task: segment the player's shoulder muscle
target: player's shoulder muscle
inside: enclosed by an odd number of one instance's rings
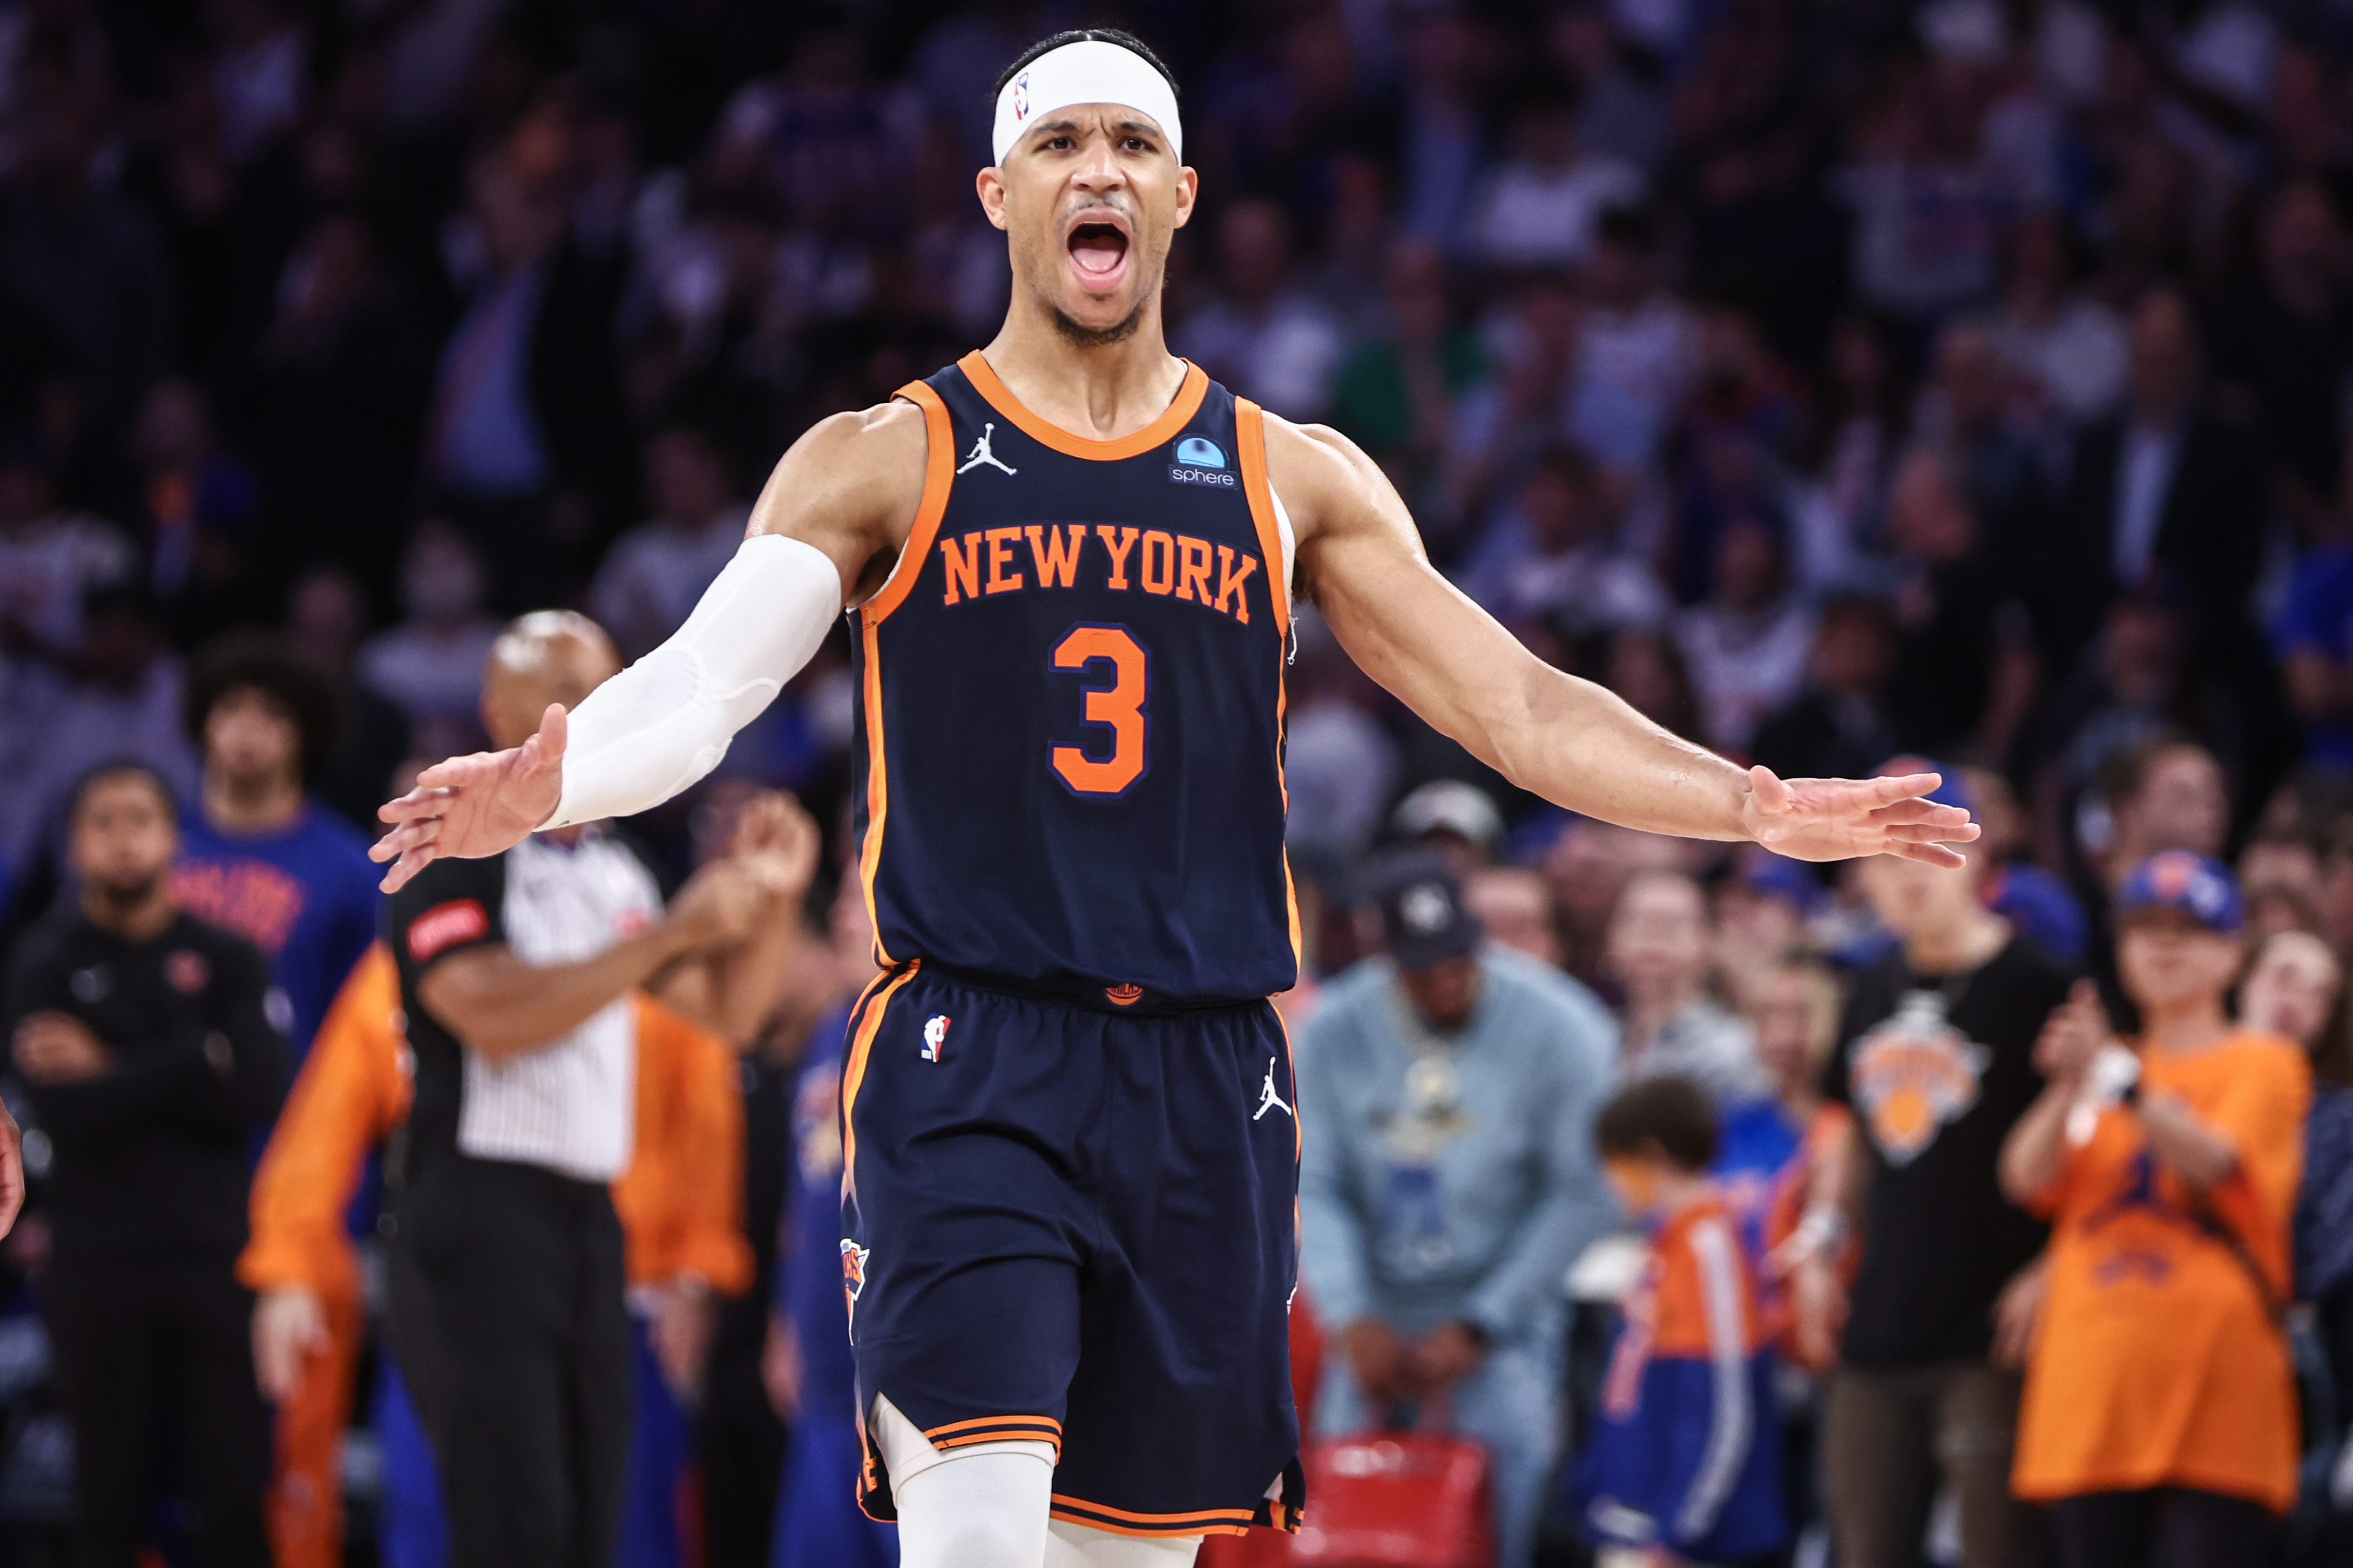
[[[1303,597],[1316,598],[1317,564],[1330,545],[1345,542],[1369,545],[1377,552],[1398,550],[1412,560],[1426,560],[1418,530],[1404,501],[1380,467],[1350,438],[1327,426],[1295,423],[1270,413],[1263,418],[1269,481],[1291,519],[1299,546]]]
[[[911,403],[893,401],[823,418],[794,443],[777,462],[753,511],[746,534],[780,534],[805,541],[823,550],[841,568],[846,583],[881,579],[907,534],[923,499],[928,442],[924,415]]]

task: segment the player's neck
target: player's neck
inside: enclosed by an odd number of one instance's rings
[[[1133,332],[1114,342],[1083,343],[1073,341],[1058,327],[1046,305],[1018,288],[1004,327],[982,352],[991,369],[1025,408],[1075,437],[1112,441],[1143,429],[1166,412],[1184,383],[1185,363],[1167,353],[1157,299],[1147,302]]]

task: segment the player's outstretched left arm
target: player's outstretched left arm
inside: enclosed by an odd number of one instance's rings
[[[1430,565],[1407,506],[1372,459],[1335,431],[1266,417],[1269,474],[1298,531],[1300,592],[1320,608],[1343,646],[1366,671],[1422,717],[1518,785],[1576,812],[1638,829],[1696,838],[1757,842],[1789,857],[1820,861],[1888,852],[1947,868],[1962,864],[1952,846],[1978,837],[1966,812],[1922,799],[1941,782],[1936,773],[1864,780],[1783,780],[1761,766],[1746,769],[1661,729],[1606,689],[1548,667]]]

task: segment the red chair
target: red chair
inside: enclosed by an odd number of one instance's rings
[[[1476,1443],[1442,1433],[1388,1432],[1308,1443],[1303,1453],[1308,1496],[1304,1522],[1296,1536],[1256,1528],[1241,1537],[1210,1537],[1196,1562],[1206,1568],[1493,1568],[1494,1552],[1486,1452]],[[1295,1305],[1292,1323],[1294,1395],[1303,1413],[1313,1410],[1324,1342],[1303,1298]]]

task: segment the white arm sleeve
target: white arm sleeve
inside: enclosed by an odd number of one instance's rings
[[[644,812],[706,776],[723,760],[733,735],[758,715],[817,651],[842,605],[839,574],[826,554],[805,542],[774,534],[747,538],[675,635],[592,693],[570,715],[561,798],[542,831]]]

